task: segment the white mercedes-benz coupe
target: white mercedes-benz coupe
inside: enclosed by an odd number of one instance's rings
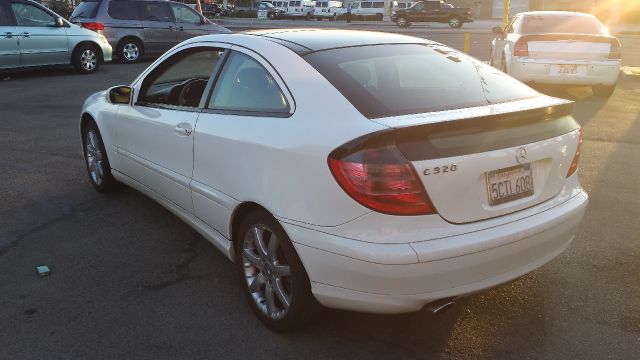
[[[416,312],[428,304],[434,309],[444,308],[457,297],[511,281],[545,264],[568,247],[589,202],[576,173],[582,139],[580,126],[571,115],[573,103],[540,94],[498,70],[443,45],[423,39],[393,34],[331,30],[269,30],[255,32],[203,36],[184,41],[154,62],[130,86],[120,86],[89,96],[82,109],[80,131],[88,172],[96,191],[107,192],[121,182],[150,196],[192,226],[235,263],[251,307],[265,324],[275,330],[291,329],[308,320],[319,306],[377,313]]]
[[[621,67],[621,44],[616,37],[609,35],[607,28],[593,15],[574,12],[552,11],[534,11],[517,14],[504,31],[500,27],[492,29],[497,36],[492,42],[492,47],[490,64],[498,68],[519,80],[528,83],[592,86],[595,95],[608,97],[614,92]]]

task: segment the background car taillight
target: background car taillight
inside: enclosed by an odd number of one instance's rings
[[[621,45],[619,41],[620,40],[613,38],[615,39],[611,39],[611,46],[610,53],[608,59],[615,60],[620,60],[621,58]]]
[[[528,40],[525,38],[521,38],[515,43],[514,50],[514,56],[522,56],[524,57],[529,56],[528,49]]]
[[[582,132],[582,128],[580,128],[579,131],[579,136],[577,149],[572,162],[570,166],[567,174],[567,178],[574,174],[578,167],[578,163],[580,158],[581,151],[581,147],[583,142]]]
[[[394,215],[419,215],[432,214],[436,212],[413,166],[409,163],[394,145],[388,145],[380,147],[363,149],[349,154],[336,156],[334,151],[328,158],[329,167],[336,180],[346,193],[359,203],[372,210],[383,213]]]
[[[103,23],[99,22],[84,22],[80,25],[84,28],[95,31],[100,30],[104,30],[104,26]]]

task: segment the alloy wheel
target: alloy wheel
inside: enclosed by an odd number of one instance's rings
[[[403,27],[405,27],[407,23],[407,22],[406,18],[402,17],[397,20],[397,22],[398,26]]]
[[[95,69],[97,65],[97,57],[94,51],[90,49],[87,49],[82,52],[80,59],[80,63],[83,68],[88,71],[91,71]]]
[[[102,183],[104,175],[104,166],[103,155],[101,150],[100,141],[96,133],[93,129],[89,129],[91,130],[87,131],[85,142],[86,160],[90,175],[92,180],[96,185],[100,186]]]
[[[123,56],[129,61],[134,61],[138,59],[139,55],[139,49],[136,43],[127,43],[123,48]]]
[[[287,262],[282,248],[281,241],[271,229],[263,224],[254,224],[247,232],[243,241],[242,257],[245,279],[254,302],[265,315],[274,320],[279,320],[286,316],[291,304],[292,290],[291,267]]]
[[[454,18],[449,21],[450,27],[455,28],[459,27],[460,23],[460,20],[456,18]]]

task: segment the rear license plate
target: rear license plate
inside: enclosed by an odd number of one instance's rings
[[[578,75],[579,71],[578,70],[578,65],[556,65],[555,68],[555,73],[561,75]]]
[[[490,206],[502,204],[522,198],[530,196],[534,194],[534,189],[533,178],[531,170],[531,163],[520,165],[492,171],[487,173],[486,178],[489,202]]]

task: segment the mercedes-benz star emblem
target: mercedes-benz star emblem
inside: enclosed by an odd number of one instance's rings
[[[522,147],[521,147],[517,149],[516,154],[516,161],[520,164],[524,164],[525,160],[526,162],[527,153],[526,149]]]

